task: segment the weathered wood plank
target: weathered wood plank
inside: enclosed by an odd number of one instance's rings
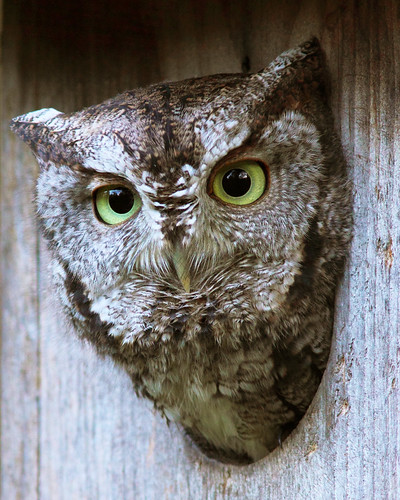
[[[400,96],[400,12],[396,0],[275,2],[257,0],[253,2],[133,1],[44,2],[8,2],[4,6],[2,128],[1,229],[2,262],[1,427],[1,497],[5,499],[147,499],[305,498],[326,499],[397,498],[400,490],[399,374],[400,292],[400,142]],[[354,182],[355,233],[348,266],[337,299],[336,332],[330,362],[317,396],[305,418],[281,448],[255,465],[240,468],[211,462],[186,443],[174,427],[168,428],[146,401],[136,399],[126,376],[106,361],[97,359],[89,347],[75,340],[56,312],[46,270],[48,256],[38,237],[31,203],[36,166],[28,150],[6,131],[10,117],[46,105],[69,111],[101,100],[124,89],[166,79],[170,80],[216,72],[238,71],[249,65],[251,70],[259,69],[282,51],[306,39],[311,33],[321,38],[332,77],[332,104]]]
[[[2,67],[3,84],[2,88],[3,96],[14,95],[12,99],[2,99],[2,153],[0,187],[0,222],[1,263],[0,272],[1,286],[0,290],[1,316],[1,498],[28,498],[36,498],[39,478],[38,461],[39,436],[38,427],[40,418],[39,399],[39,378],[40,354],[38,348],[39,326],[39,317],[37,281],[38,273],[38,238],[31,200],[37,169],[28,152],[16,147],[14,142],[6,140],[9,136],[7,116],[23,103],[19,87],[20,80],[15,63]],[[4,39],[3,51],[7,52],[10,61],[17,60],[18,48]],[[32,97],[32,88],[27,98]],[[32,87],[36,83],[32,77]]]

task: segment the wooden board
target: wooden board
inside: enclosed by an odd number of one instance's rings
[[[4,0],[3,13],[1,212],[1,296],[2,318],[1,355],[1,498],[5,500],[214,499],[309,499],[395,499],[400,497],[399,385],[400,381],[400,194],[400,6],[397,0],[261,1],[96,1]],[[332,78],[332,105],[354,183],[355,233],[347,269],[338,293],[335,335],[329,365],[310,411],[282,447],[258,463],[247,467],[226,466],[208,460],[186,443],[177,430],[155,415],[146,401],[135,398],[127,376],[94,354],[89,346],[78,343],[57,313],[47,273],[48,255],[38,234],[32,203],[37,166],[28,149],[7,131],[9,118],[44,106],[69,111],[97,102],[120,91],[154,82],[222,72],[260,69],[282,51],[303,41],[312,34],[319,37],[325,50]]]

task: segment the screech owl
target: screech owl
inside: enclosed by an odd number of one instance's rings
[[[12,128],[32,149],[40,165],[36,201],[41,228],[51,250],[54,279],[63,307],[79,335],[93,343],[101,354],[108,355],[128,372],[138,393],[150,399],[166,418],[177,422],[208,456],[230,463],[251,463],[275,448],[297,424],[313,398],[326,365],[330,348],[335,289],[351,234],[350,190],[340,144],[335,134],[328,104],[323,56],[316,38],[280,56],[265,69],[255,74],[224,74],[150,86],[130,91],[76,113],[64,114],[51,108],[37,111],[13,119]]]

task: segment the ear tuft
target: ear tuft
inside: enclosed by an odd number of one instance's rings
[[[268,114],[277,115],[285,111],[296,110],[315,118],[320,113],[327,102],[329,94],[329,89],[324,54],[317,38],[313,38],[296,47],[286,51],[273,60],[269,66],[257,73],[250,76],[252,80],[266,89],[262,97],[263,107],[258,106],[260,101],[256,101],[254,113],[259,113],[258,107],[264,112],[267,108]]]
[[[43,123],[50,120],[55,117],[63,113],[53,108],[44,108],[39,110],[33,111],[23,115],[21,115],[12,119],[10,126],[13,131],[14,127],[24,123]]]
[[[254,74],[253,77],[261,81],[268,87],[279,85],[281,82],[297,76],[299,80],[308,79],[320,80],[321,76],[321,72],[324,66],[324,59],[321,47],[318,38],[314,37],[298,46],[282,53],[270,63],[268,67]]]
[[[63,113],[53,108],[45,108],[39,110],[30,112],[26,114],[13,118],[10,123],[10,129],[20,137],[25,142],[29,144],[37,135],[39,130],[42,130],[42,134],[46,130],[51,130],[56,124],[57,120],[53,123],[51,123],[56,116],[63,115]]]
[[[35,154],[43,159],[47,159],[51,156],[52,150],[59,149],[55,147],[58,142],[59,133],[65,125],[63,118],[64,114],[61,112],[52,108],[45,108],[40,110],[35,111],[16,117],[11,121],[10,126],[11,130],[30,147]]]

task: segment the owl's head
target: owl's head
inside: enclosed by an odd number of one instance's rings
[[[320,48],[314,40],[280,56],[266,69],[254,74],[219,75],[156,85],[128,92],[77,113],[64,114],[51,108],[26,114],[13,120],[12,129],[33,149],[41,168],[37,189],[37,209],[43,230],[52,250],[56,280],[67,308],[75,320],[106,329],[108,335],[123,339],[123,343],[169,341],[178,330],[181,337],[192,337],[208,330],[219,340],[228,334],[249,336],[259,322],[278,324],[277,339],[282,333],[289,310],[306,308],[316,288],[320,288],[321,298],[333,282],[343,256],[341,248],[348,237],[348,222],[340,211],[348,192],[343,187],[343,165],[327,107]],[[302,299],[295,287],[301,287]]]

